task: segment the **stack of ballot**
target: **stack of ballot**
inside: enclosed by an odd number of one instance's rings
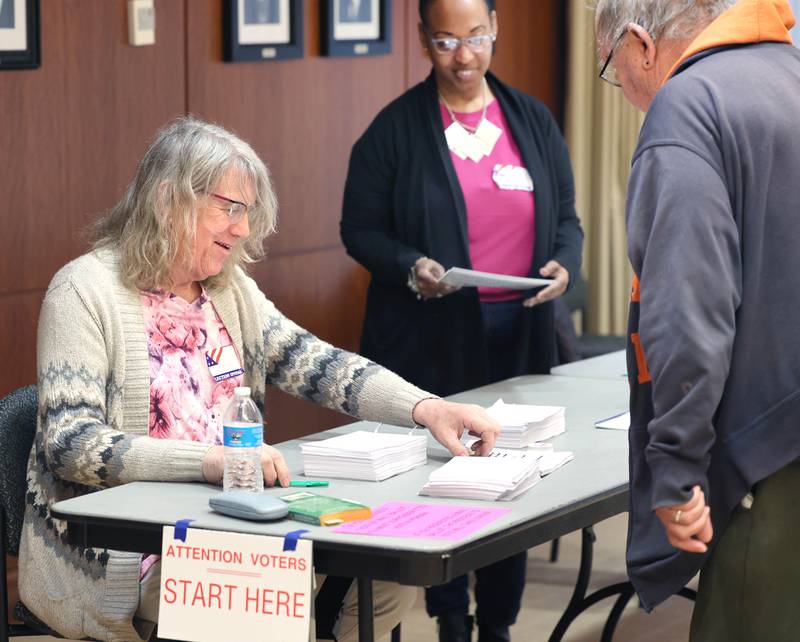
[[[502,430],[496,441],[496,447],[501,448],[525,448],[537,442],[557,436],[565,431],[565,408],[560,406],[546,406],[515,404],[505,404],[501,398],[486,410],[500,425]]]
[[[300,445],[305,475],[312,477],[328,477],[375,481],[380,481],[425,464],[427,460],[426,450],[427,438],[424,434],[413,435],[357,431],[321,441],[304,443]]]
[[[548,442],[537,442],[524,449],[510,449],[494,448],[488,457],[507,458],[532,457],[538,460],[540,475],[543,477],[556,470],[575,458],[572,451],[555,451],[553,444]],[[468,449],[472,452],[472,446],[479,438],[470,437],[465,443]]]
[[[420,495],[496,501],[513,499],[529,489],[539,481],[540,477],[537,455],[523,453],[512,457],[491,456],[487,457],[455,457],[438,469],[430,473],[428,481],[420,491]]]

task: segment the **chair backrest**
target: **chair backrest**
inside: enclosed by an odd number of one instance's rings
[[[36,431],[37,408],[38,402],[36,385],[30,385],[18,389],[11,393],[0,401],[0,502],[6,521],[4,545],[8,554],[18,555],[25,504],[27,462]]]

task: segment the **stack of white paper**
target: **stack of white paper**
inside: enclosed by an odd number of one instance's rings
[[[501,448],[525,448],[537,442],[557,436],[565,431],[565,408],[560,406],[546,406],[515,404],[506,404],[500,399],[486,411],[501,425],[502,430],[496,441],[496,447]]]
[[[527,452],[537,458],[543,455],[554,452],[554,444],[551,442],[544,441],[542,442],[535,442],[522,449],[504,449],[494,448],[490,456],[499,456],[498,453],[503,454],[507,453],[521,456]],[[480,438],[469,436],[465,436],[462,440],[466,448],[472,453],[474,453],[473,446]]]
[[[488,457],[503,458],[518,458],[533,457],[537,460],[540,476],[544,477],[548,475],[574,459],[574,454],[570,451],[554,451],[552,444],[535,444],[527,449],[504,449],[494,448]]]
[[[329,477],[376,481],[380,481],[425,464],[427,459],[426,453],[427,439],[425,435],[411,435],[357,431],[321,441],[300,444],[305,475],[312,477]]]
[[[506,449],[494,448],[489,456],[503,459],[532,457],[537,459],[540,476],[543,477],[548,475],[574,459],[574,454],[570,451],[555,451],[552,444],[543,443],[536,444],[526,449]]]
[[[421,495],[495,501],[513,499],[532,487],[540,478],[537,455],[517,452],[514,456],[506,457],[501,455],[485,457],[455,457],[429,475],[429,480],[421,490]]]

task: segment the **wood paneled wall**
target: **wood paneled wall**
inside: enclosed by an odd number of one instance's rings
[[[0,396],[35,379],[35,329],[43,290],[58,267],[86,250],[85,227],[118,199],[155,131],[176,115],[188,113],[220,123],[247,139],[272,169],[280,203],[279,234],[268,241],[269,256],[254,272],[265,293],[291,318],[333,344],[357,350],[368,274],[344,254],[338,231],[342,193],[350,147],[382,106],[427,75],[429,68],[418,43],[416,0],[393,0],[391,56],[328,59],[319,56],[319,2],[305,1],[305,58],[295,61],[236,64],[222,63],[221,0],[156,0],[157,45],[146,48],[127,45],[126,0],[45,0],[41,3],[43,65],[39,70],[0,72],[0,191],[4,196],[0,214],[0,343],[3,367],[0,371]],[[559,0],[496,0],[501,30],[493,69],[509,83],[537,95],[558,115],[562,98],[559,56],[563,30]],[[348,421],[345,417],[271,391],[268,397],[268,439],[273,442]]]
[[[44,290],[57,268],[86,250],[85,231],[90,221],[118,200],[150,138],[163,123],[185,111],[185,7],[175,0],[156,0],[160,38],[154,47],[128,47],[125,0],[63,0],[41,3],[42,67],[32,71],[0,71],[0,240],[0,346],[3,366],[0,370],[0,396],[35,380],[35,336],[39,309]]]

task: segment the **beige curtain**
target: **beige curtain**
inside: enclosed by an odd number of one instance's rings
[[[643,116],[625,100],[621,90],[599,79],[596,48],[593,31],[593,11],[587,7],[586,0],[569,0],[569,61],[566,108],[566,136],[574,169],[576,190],[576,208],[585,229],[583,275],[588,285],[586,314],[583,320],[583,331],[595,334],[625,334],[628,303],[632,273],[627,259],[624,220],[625,195],[631,160]]]

